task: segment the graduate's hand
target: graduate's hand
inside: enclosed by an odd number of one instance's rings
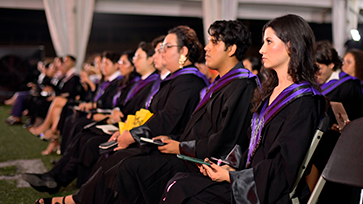
[[[331,130],[338,131],[336,132],[341,132],[343,128],[349,123],[351,122],[349,119],[348,120],[344,120],[344,127],[341,127],[339,125],[335,124],[332,125]]]
[[[111,115],[107,115],[98,113],[96,114],[94,114],[92,119],[95,121],[100,121],[110,116]]]
[[[32,83],[34,82],[29,82],[28,81],[27,86],[33,89],[36,89],[36,84]]]
[[[87,72],[85,71],[81,71],[79,77],[80,75],[80,79],[81,83],[90,83],[91,81],[89,78],[89,76]]]
[[[50,93],[54,91],[54,89],[50,86],[46,86],[41,90],[46,92],[49,93]]]
[[[206,157],[205,161],[210,163],[211,165],[211,167],[208,166],[204,164],[202,164],[202,168],[204,168],[205,173],[214,181],[218,182],[222,182],[225,181],[230,182],[229,170],[226,170],[231,167],[227,167],[227,165],[222,166],[222,167],[217,165],[213,163],[207,158]]]
[[[112,124],[116,123],[121,122],[121,118],[125,117],[124,116],[122,112],[120,110],[114,109],[111,114],[110,119],[110,123]]]
[[[200,171],[204,176],[208,176],[206,169],[202,166],[204,165],[198,164],[196,164],[200,170]]]
[[[83,111],[89,111],[91,108],[92,110],[93,104],[91,103],[80,103],[78,106],[79,109]]]
[[[163,143],[167,143],[166,144],[162,146],[158,146],[159,151],[163,153],[170,154],[180,154],[179,146],[180,142],[173,140],[166,136],[160,136],[153,138],[153,140],[158,139],[160,139]]]
[[[132,136],[130,132],[127,130],[125,130],[117,139],[118,143],[118,147],[117,147],[113,150],[116,151],[120,150],[125,149],[131,144],[135,142],[135,141]]]
[[[331,130],[338,131],[336,132],[341,132],[341,131],[340,127],[336,124],[333,124],[331,128]]]
[[[46,100],[49,101],[54,101],[52,100],[56,97],[52,95],[52,96],[47,97]]]
[[[108,141],[108,142],[111,141],[116,141],[119,136],[120,136],[120,132],[118,131],[116,131],[110,138]]]

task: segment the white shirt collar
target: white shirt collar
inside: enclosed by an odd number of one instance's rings
[[[121,75],[122,74],[118,71],[114,72],[111,76],[108,77],[108,81],[110,81],[110,82],[117,78],[117,77]]]
[[[160,76],[161,80],[164,80],[170,73],[170,71],[166,72],[165,74],[161,74]]]
[[[68,78],[76,72],[76,70],[74,67],[70,69],[66,72],[65,77],[65,78],[69,79]]]
[[[327,79],[325,83],[329,82],[330,81],[335,79],[339,80],[339,75],[341,71],[342,70],[338,69],[337,70],[333,72],[329,78]]]
[[[154,72],[151,72],[145,75],[141,76],[141,79],[144,80]]]

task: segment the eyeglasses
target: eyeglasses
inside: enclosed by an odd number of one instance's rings
[[[163,44],[161,44],[160,47],[159,51],[160,49],[160,53],[164,53],[167,51],[165,50],[173,47],[182,47],[178,45]]]
[[[125,63],[121,60],[119,60],[118,63],[119,64],[121,65]]]

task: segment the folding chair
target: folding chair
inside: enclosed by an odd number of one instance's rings
[[[294,184],[293,189],[289,195],[291,200],[293,204],[298,204],[300,203],[298,197],[294,197],[295,192],[298,185],[301,179],[304,175],[306,169],[313,155],[315,150],[319,143],[324,133],[328,128],[329,124],[329,117],[326,112],[324,116],[321,120],[314,135],[313,139],[306,155],[301,166],[300,167],[297,179]]]
[[[308,204],[315,204],[326,182],[327,181],[356,187],[363,188],[363,175],[362,171],[363,167],[363,118],[359,118],[351,122],[345,126],[341,133],[341,135],[337,142],[329,159],[312,193],[308,202]]]

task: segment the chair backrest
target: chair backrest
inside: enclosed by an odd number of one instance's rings
[[[297,187],[301,179],[304,175],[306,169],[313,155],[315,150],[319,143],[324,133],[328,128],[329,124],[329,117],[327,113],[325,113],[324,116],[319,123],[319,124],[316,131],[315,132],[313,139],[307,153],[299,170],[298,176],[293,187],[293,189],[290,194],[290,198],[292,198],[294,195]],[[293,200],[293,203],[298,203],[297,199]]]
[[[327,180],[332,182],[363,188],[363,122],[363,117],[354,120],[345,126],[341,133],[341,135],[337,142],[325,167],[322,173],[322,177]]]

